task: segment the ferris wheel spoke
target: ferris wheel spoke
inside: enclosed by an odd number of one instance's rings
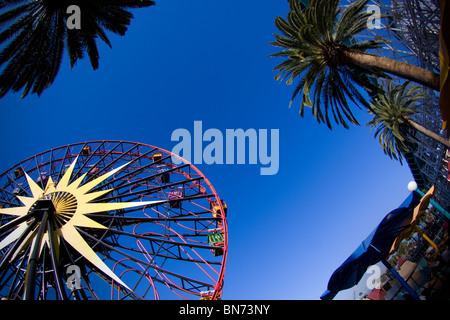
[[[11,278],[14,274],[14,277],[11,282],[7,297],[11,298],[14,296],[19,296],[18,292],[20,292],[20,291],[23,286],[24,282],[19,280],[24,279],[23,271],[23,267],[26,261],[27,261],[26,257],[28,257],[28,256],[30,248],[29,246],[25,251],[22,258],[18,264],[16,270],[12,269],[11,275]],[[1,276],[0,276],[0,280],[3,277]]]
[[[140,223],[151,222],[170,222],[172,221],[178,223],[186,222],[191,221],[195,221],[199,222],[201,221],[212,222],[216,222],[221,220],[222,218],[218,216],[216,217],[201,217],[201,215],[212,213],[209,211],[204,211],[200,212],[197,212],[198,217],[190,215],[181,216],[159,217],[134,217],[113,215],[91,214],[86,214],[86,216],[90,218],[103,219],[111,219],[121,221],[120,225],[122,227],[136,224]],[[124,213],[128,212],[124,210]]]
[[[74,175],[74,176],[78,176],[79,174],[90,161],[90,159],[92,159],[96,153],[100,153],[99,150],[103,145],[103,143],[99,145],[98,145],[96,149],[92,152],[89,151],[86,159],[78,169]],[[92,164],[92,168],[87,171],[88,172],[94,167],[95,167],[108,156],[112,153],[114,149],[121,145],[118,142],[115,147],[113,147],[110,151],[106,153],[99,159],[98,159],[96,163]],[[81,149],[82,151],[86,149],[84,148],[89,148],[90,150],[90,147],[85,144]]]
[[[146,240],[154,242],[159,242],[167,244],[175,245],[181,247],[186,247],[195,248],[206,249],[210,250],[215,248],[215,247],[208,245],[204,244],[206,245],[192,243],[178,242],[171,239],[172,240],[160,239],[161,238],[147,236],[140,234],[131,233],[119,230],[111,229],[111,232],[131,237],[138,239]]]
[[[95,300],[99,300],[99,299],[94,290],[89,280],[88,274],[85,270],[84,265],[85,267],[85,262],[79,259],[74,259],[73,249],[67,245],[63,238],[61,238],[59,248],[60,246],[60,251],[59,255],[64,257],[69,258],[68,266],[79,266],[81,273],[79,274],[80,280],[84,285],[89,293]],[[84,289],[79,288],[77,289],[71,289],[71,294],[67,298],[69,299],[71,295],[78,297],[78,292],[81,291],[81,293]],[[61,265],[61,258],[59,261]],[[61,267],[62,269],[62,264]]]
[[[113,164],[114,164],[129,154],[131,150],[136,148],[136,146],[132,146],[126,151],[122,153],[118,156],[106,166],[99,170],[96,174],[97,175],[109,168],[113,166]],[[157,150],[158,149],[154,148],[137,157],[132,159],[129,163],[132,164],[140,160],[140,159]],[[101,159],[91,166],[93,167],[97,167],[99,163],[100,163],[102,159]],[[126,174],[125,175],[121,175],[119,179],[123,179],[123,178]]]
[[[20,185],[16,187],[15,187],[12,192],[9,191],[4,188],[0,188],[0,192],[7,195],[7,197],[6,199],[3,195],[1,201],[3,205],[7,205],[11,207],[16,205],[19,204],[20,204],[20,202],[16,196],[15,192],[17,192],[17,188],[18,189],[25,194],[27,194],[29,195],[28,191],[24,190]],[[12,200],[16,202],[14,203],[9,201]],[[3,187],[8,187],[8,185],[6,185]]]
[[[149,208],[162,205],[166,204],[170,204],[175,205],[182,202],[189,202],[193,200],[197,200],[207,198],[214,198],[214,194],[199,194],[195,195],[184,197],[170,199],[164,200],[154,201],[154,203],[150,203],[152,201],[149,201],[149,204],[145,204],[147,205],[145,206]],[[129,199],[125,199],[129,202],[133,202],[137,200],[140,200],[141,197],[133,197]],[[147,192],[141,192],[141,195],[147,195]],[[115,199],[119,199],[121,197],[115,197]],[[133,195],[137,195],[139,193],[137,193]],[[95,201],[91,203],[95,204]],[[126,196],[124,194],[123,198]],[[132,211],[136,211],[134,210],[132,209]]]
[[[122,251],[118,249],[114,246],[110,245],[104,241],[103,240],[99,240],[92,236],[88,233],[79,229],[80,233],[81,233],[87,237],[93,239],[95,239],[105,247],[113,251],[118,253],[123,256],[128,258],[133,261],[145,266],[149,266],[153,269],[163,273],[166,274],[177,277],[177,278],[186,280],[197,283],[198,284],[209,287],[213,287],[213,285],[205,282],[184,276],[179,274],[156,266],[127,253]]]
[[[5,271],[10,263],[12,263],[13,256],[16,254],[20,246],[22,246],[24,242],[33,231],[36,226],[38,222],[35,218],[23,232],[18,235],[17,239],[4,255],[3,258],[0,263],[0,274]]]
[[[186,258],[181,255],[182,250],[177,246],[175,245],[170,248],[163,247],[162,245],[167,244],[163,242],[160,242],[158,249],[154,250],[151,244],[152,250],[147,249],[146,255],[153,257],[157,257],[165,259],[177,260],[185,262],[194,263],[200,263],[208,265],[221,265],[222,261],[217,261],[197,259],[193,259],[192,257]],[[120,245],[116,245],[116,246],[126,250],[132,251],[133,252],[142,254],[142,252],[136,249]],[[168,252],[164,255],[163,252]],[[156,244],[157,246],[157,242],[153,242]]]
[[[143,239],[149,241],[151,250],[146,248],[146,255],[168,259],[176,260],[193,263],[199,263],[209,265],[221,265],[222,261],[217,261],[201,259],[195,259],[191,257],[186,258],[181,255],[184,250],[176,242],[172,241],[160,241],[160,239],[155,240]],[[116,246],[129,251],[143,254],[140,250],[116,244]],[[217,249],[217,247],[206,246],[202,248],[210,250],[213,249]],[[137,239],[142,238],[138,236],[136,238],[133,234],[129,234],[130,237],[134,237]],[[159,242],[158,249],[155,250],[153,244],[158,245]],[[164,247],[162,246],[171,244],[170,248],[166,246]],[[191,248],[194,246],[187,246]],[[166,252],[166,254],[162,253]]]
[[[161,185],[132,192],[118,194],[118,195],[108,198],[108,200],[117,200],[126,197],[132,197],[137,195],[140,196],[148,196],[154,193],[156,193],[165,189],[170,189],[176,186],[183,185],[185,185],[191,182],[196,181],[203,179],[202,177],[196,177],[198,178],[187,179],[169,184]],[[209,196],[210,198],[214,195],[210,194]],[[132,200],[138,199],[140,197],[137,197]],[[182,200],[181,198],[178,200]],[[114,189],[117,190],[119,189]],[[178,199],[173,199],[176,200]]]
[[[123,152],[120,153],[115,159],[110,162],[105,166],[103,166],[96,172],[89,177],[88,177],[86,182],[90,182],[90,180],[95,179],[95,177],[99,175],[103,172],[110,168],[117,162],[123,158],[129,151],[135,148],[135,146],[131,146],[127,151]],[[93,168],[99,168],[99,164],[114,153],[115,149],[121,146],[121,142],[119,142],[113,148],[102,155],[95,163],[91,164],[90,165],[90,169],[86,172],[89,172],[93,170]],[[89,152],[89,158],[85,161],[84,161],[82,166],[80,167],[75,175],[76,177],[81,172],[84,167],[84,166],[88,164],[90,159],[96,154],[95,150],[93,153]],[[136,160],[134,159],[131,161],[125,161],[129,164],[132,163]]]
[[[133,172],[127,173],[121,176],[111,180],[110,183],[113,183],[117,181],[122,181],[115,186],[115,190],[126,188],[146,182],[153,181],[157,178],[161,177],[165,174],[169,174],[182,169],[189,166],[189,164],[186,164],[166,170],[167,171],[158,172],[149,176],[130,182],[126,180],[130,175],[134,175],[139,172],[154,166],[156,162],[155,162],[142,167]],[[101,186],[99,186],[95,188],[94,187],[93,191],[99,190]],[[164,186],[169,186],[171,185],[165,184]],[[193,179],[189,180],[190,181]]]
[[[75,156],[70,152],[70,148],[68,147],[66,148],[65,149],[65,153],[62,159],[61,160],[60,164],[60,168],[59,168],[57,177],[56,181],[60,181],[62,175],[64,175],[65,171],[65,167],[64,167],[66,163],[68,156],[71,158]]]
[[[7,233],[13,228],[19,225],[28,220],[34,216],[34,213],[30,213],[28,214],[23,216],[19,216],[19,217],[7,223],[0,227],[0,236],[2,236]],[[1,249],[8,244],[1,245],[4,240],[3,239],[0,243],[0,249]],[[17,238],[14,238],[14,236],[12,241],[13,241]],[[22,226],[25,227],[25,225]],[[21,233],[20,230],[19,233]]]
[[[133,171],[125,173],[119,177],[111,179],[110,183],[114,184],[114,183],[119,181],[121,182],[116,184],[116,189],[128,187],[134,184],[152,180],[164,174],[164,172],[160,172],[137,180],[131,183],[127,183],[127,178],[133,175],[136,175],[160,163],[163,159],[150,163],[139,168]],[[177,167],[168,170],[169,174],[174,171],[179,170],[189,166],[189,164],[184,164]],[[92,191],[97,191],[103,186],[98,186],[94,188],[93,187]],[[153,152],[157,149],[153,149],[151,151]]]

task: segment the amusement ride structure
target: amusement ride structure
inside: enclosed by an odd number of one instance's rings
[[[439,73],[440,69],[439,46],[440,16],[440,5],[439,0],[370,0],[367,8],[376,14],[380,13],[380,19],[369,23],[368,28],[357,36],[359,40],[382,39],[386,40],[384,45],[373,54],[405,62]],[[419,132],[414,132],[415,140],[410,147],[410,152],[404,155],[415,179],[421,189],[428,189],[432,186],[436,185],[435,201],[448,210],[450,206],[450,180],[448,166],[449,152],[446,148],[435,141]],[[439,109],[439,93],[424,87],[428,92],[428,98],[423,101],[421,112],[412,117],[417,123],[434,132],[448,137],[448,132],[442,130],[442,119]],[[345,6],[352,2],[352,0],[343,0],[341,5]],[[378,80],[382,86],[387,86],[386,79]],[[395,78],[391,81],[402,82],[402,79]]]
[[[68,145],[37,154],[17,164],[0,175],[0,298],[7,299],[48,300],[46,299],[217,299],[221,298],[227,251],[226,203],[220,198],[207,178],[194,166],[178,156],[159,148],[144,144],[120,141],[95,141]]]

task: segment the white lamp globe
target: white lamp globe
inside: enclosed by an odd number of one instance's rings
[[[410,181],[412,182],[409,182],[408,186],[408,190],[411,192],[417,189],[417,183],[414,181]]]

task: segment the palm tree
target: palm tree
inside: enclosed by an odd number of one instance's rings
[[[105,33],[105,29],[120,35],[124,35],[133,16],[130,12],[124,9],[148,7],[155,4],[154,1],[146,0],[2,0],[0,4],[0,9],[5,10],[0,16],[0,26],[3,30],[0,34],[0,43],[4,47],[0,54],[0,64],[3,68],[0,78],[0,97],[4,96],[9,90],[18,91],[24,88],[22,98],[30,92],[40,94],[53,83],[60,67],[65,46],[70,60],[71,67],[87,53],[94,71],[99,65],[99,54],[96,42],[97,36],[111,47],[111,43]],[[68,28],[67,20],[70,16],[67,12],[68,7],[75,4],[80,10],[81,28]]]
[[[339,8],[339,0],[309,0],[309,7],[302,9],[299,0],[289,0],[290,10],[286,20],[281,17],[275,18],[275,24],[281,32],[282,36],[275,34],[276,41],[272,45],[283,48],[280,52],[270,55],[289,58],[274,68],[280,73],[274,79],[285,80],[290,85],[295,78],[300,78],[292,97],[292,100],[302,91],[302,99],[299,113],[303,116],[305,106],[311,107],[315,118],[320,122],[326,122],[330,129],[329,109],[331,109],[335,122],[347,128],[346,119],[354,124],[358,124],[347,102],[347,98],[368,108],[368,103],[356,86],[364,89],[372,96],[376,96],[380,91],[372,77],[388,77],[386,73],[402,77],[427,86],[439,91],[439,75],[427,70],[399,61],[384,58],[367,53],[367,51],[381,46],[383,40],[374,40],[357,42],[354,36],[365,29],[371,14],[364,10],[369,0],[362,0],[354,2],[343,10]],[[320,104],[324,104],[324,113]],[[309,93],[313,93],[312,100]]]
[[[373,119],[365,126],[371,126],[370,130],[376,127],[375,138],[378,137],[379,142],[385,153],[392,159],[401,161],[402,154],[410,151],[409,146],[414,138],[412,134],[414,130],[418,131],[449,148],[450,148],[450,141],[429,130],[412,120],[412,116],[417,113],[421,103],[428,97],[426,93],[420,86],[416,85],[410,86],[409,80],[403,84],[394,86],[390,84],[387,92],[380,95],[372,101],[370,114],[374,114]]]

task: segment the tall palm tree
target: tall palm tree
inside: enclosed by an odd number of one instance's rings
[[[0,65],[3,69],[0,78],[0,97],[4,96],[9,90],[18,91],[24,88],[22,98],[30,92],[40,94],[53,83],[60,67],[65,46],[70,60],[71,67],[87,53],[94,71],[99,65],[99,54],[96,42],[97,36],[111,47],[111,43],[106,35],[105,30],[121,35],[125,34],[133,16],[130,12],[124,9],[148,7],[155,4],[154,1],[146,0],[1,0],[0,9],[5,12],[0,15],[0,26],[3,30],[0,34],[0,45],[3,45],[3,49],[0,53]],[[81,23],[80,28],[68,28],[67,19],[71,16],[67,12],[68,7],[75,4],[80,10]]]
[[[354,36],[365,29],[371,14],[365,10],[368,0],[355,1],[343,10],[339,8],[339,0],[310,0],[307,8],[302,8],[299,0],[289,0],[290,11],[286,20],[281,17],[275,18],[275,23],[282,35],[275,34],[275,41],[272,45],[283,48],[280,52],[270,55],[289,58],[276,66],[275,70],[280,71],[275,80],[285,80],[290,85],[295,78],[299,78],[299,82],[293,94],[292,100],[302,91],[302,99],[299,113],[303,116],[305,106],[311,107],[315,118],[320,122],[326,122],[331,130],[330,116],[331,112],[336,123],[348,128],[347,120],[354,124],[358,124],[347,102],[347,98],[368,108],[369,104],[358,89],[363,88],[372,96],[376,96],[380,91],[371,77],[388,77],[386,73],[402,77],[425,85],[439,91],[439,75],[432,72],[406,63],[377,56],[367,53],[367,51],[381,46],[384,40],[374,40],[357,42]],[[325,104],[323,112],[321,103]]]
[[[418,85],[411,85],[408,81],[402,84],[394,86],[391,83],[387,92],[379,95],[378,97],[372,100],[371,109],[370,113],[374,114],[373,119],[368,122],[366,126],[370,126],[370,129],[376,128],[375,137],[378,137],[379,142],[385,153],[392,159],[399,160],[401,163],[402,154],[410,151],[409,146],[415,138],[413,138],[413,131],[416,130],[442,144],[450,149],[450,141],[435,133],[429,130],[412,120],[411,116],[418,113],[418,109],[425,99],[428,97],[425,91]]]

